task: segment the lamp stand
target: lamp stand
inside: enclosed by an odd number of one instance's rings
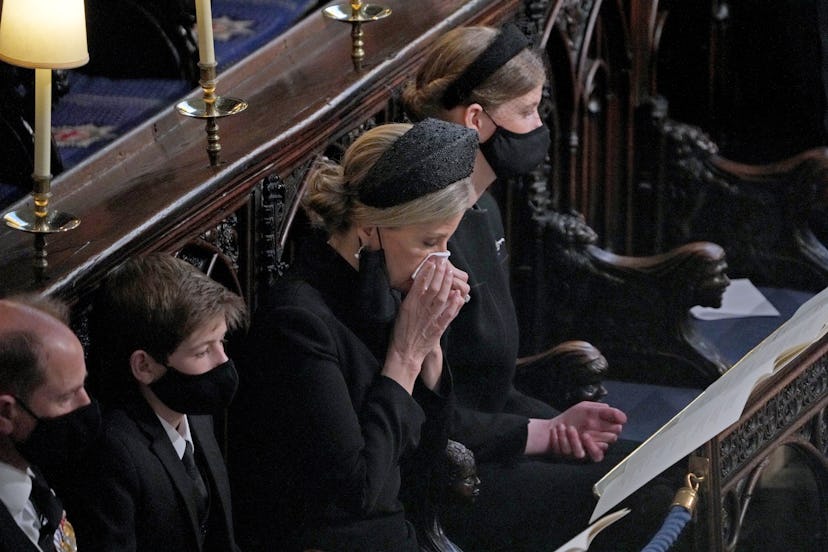
[[[52,69],[35,68],[35,125],[34,138],[35,146],[33,184],[33,208],[11,211],[5,214],[3,218],[7,226],[17,230],[35,234],[33,267],[42,275],[48,265],[46,247],[46,234],[64,232],[75,228],[80,224],[80,220],[71,214],[50,209],[51,187],[50,161],[51,157],[51,109]]]

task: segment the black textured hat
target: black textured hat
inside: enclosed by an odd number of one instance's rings
[[[441,99],[444,108],[451,109],[465,101],[472,92],[476,88],[529,45],[529,39],[513,24],[507,24],[500,31],[495,38],[484,50],[446,89]]]
[[[444,188],[471,175],[478,146],[478,135],[476,131],[454,123],[428,118],[416,124],[392,144],[379,158],[364,178],[359,189],[359,200],[366,205],[379,208],[385,208],[405,203]]]

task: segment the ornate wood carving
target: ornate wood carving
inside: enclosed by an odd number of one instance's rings
[[[693,455],[709,459],[709,471],[706,475],[695,527],[690,536],[693,545],[687,550],[703,550],[730,551],[743,549],[765,549],[767,515],[770,508],[800,508],[791,504],[774,506],[773,497],[783,497],[788,501],[801,502],[806,514],[790,513],[793,518],[802,518],[803,525],[792,534],[814,544],[810,550],[820,549],[826,542],[825,530],[828,519],[824,498],[828,485],[828,451],[825,446],[828,403],[828,342],[824,337],[797,358],[760,383],[748,400],[744,413],[737,422],[707,443]],[[789,543],[791,549],[803,549],[798,545]],[[771,549],[780,550],[778,539]],[[796,469],[791,469],[792,461],[797,463]],[[806,500],[804,488],[810,493]]]
[[[658,216],[656,249],[661,250],[694,240],[709,240],[720,244],[726,250],[732,276],[750,278],[755,284],[818,291],[828,286],[828,250],[812,232],[810,220],[826,203],[823,190],[828,180],[828,149],[814,149],[775,164],[760,166],[737,163],[719,156],[717,147],[700,128],[666,119],[657,123],[657,132],[660,136],[662,165],[657,190]]]
[[[585,40],[587,36],[586,30],[590,15],[597,0],[563,0],[560,5],[559,14],[555,23],[562,33],[567,38],[568,46],[573,54],[580,52]]]
[[[773,443],[811,408],[828,393],[828,354],[815,362],[797,378],[772,397],[755,413],[719,444],[721,461],[720,468],[720,475],[723,481]],[[818,448],[820,429],[807,425],[801,431],[801,436]],[[817,416],[815,422],[820,421]]]

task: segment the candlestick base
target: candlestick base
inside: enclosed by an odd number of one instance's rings
[[[202,98],[195,98],[182,101],[176,105],[177,112],[182,115],[194,118],[219,118],[235,114],[245,110],[248,106],[246,101],[235,98],[218,96],[212,101],[206,101]]]
[[[47,234],[63,232],[71,230],[77,227],[80,223],[80,219],[68,213],[60,211],[50,211],[44,216],[38,216],[33,211],[12,211],[7,213],[3,216],[6,225],[14,229],[26,232],[38,234]]]
[[[360,7],[355,13],[349,3],[329,6],[323,9],[323,14],[327,17],[339,21],[351,23],[358,22],[366,22],[375,21],[386,17],[391,14],[391,9],[384,6],[370,4],[366,4]]]

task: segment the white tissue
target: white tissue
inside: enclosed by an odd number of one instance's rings
[[[422,268],[428,260],[429,258],[434,257],[438,257],[447,258],[451,255],[450,251],[442,251],[436,252],[429,253],[417,267],[411,276],[412,281],[417,275]]]

